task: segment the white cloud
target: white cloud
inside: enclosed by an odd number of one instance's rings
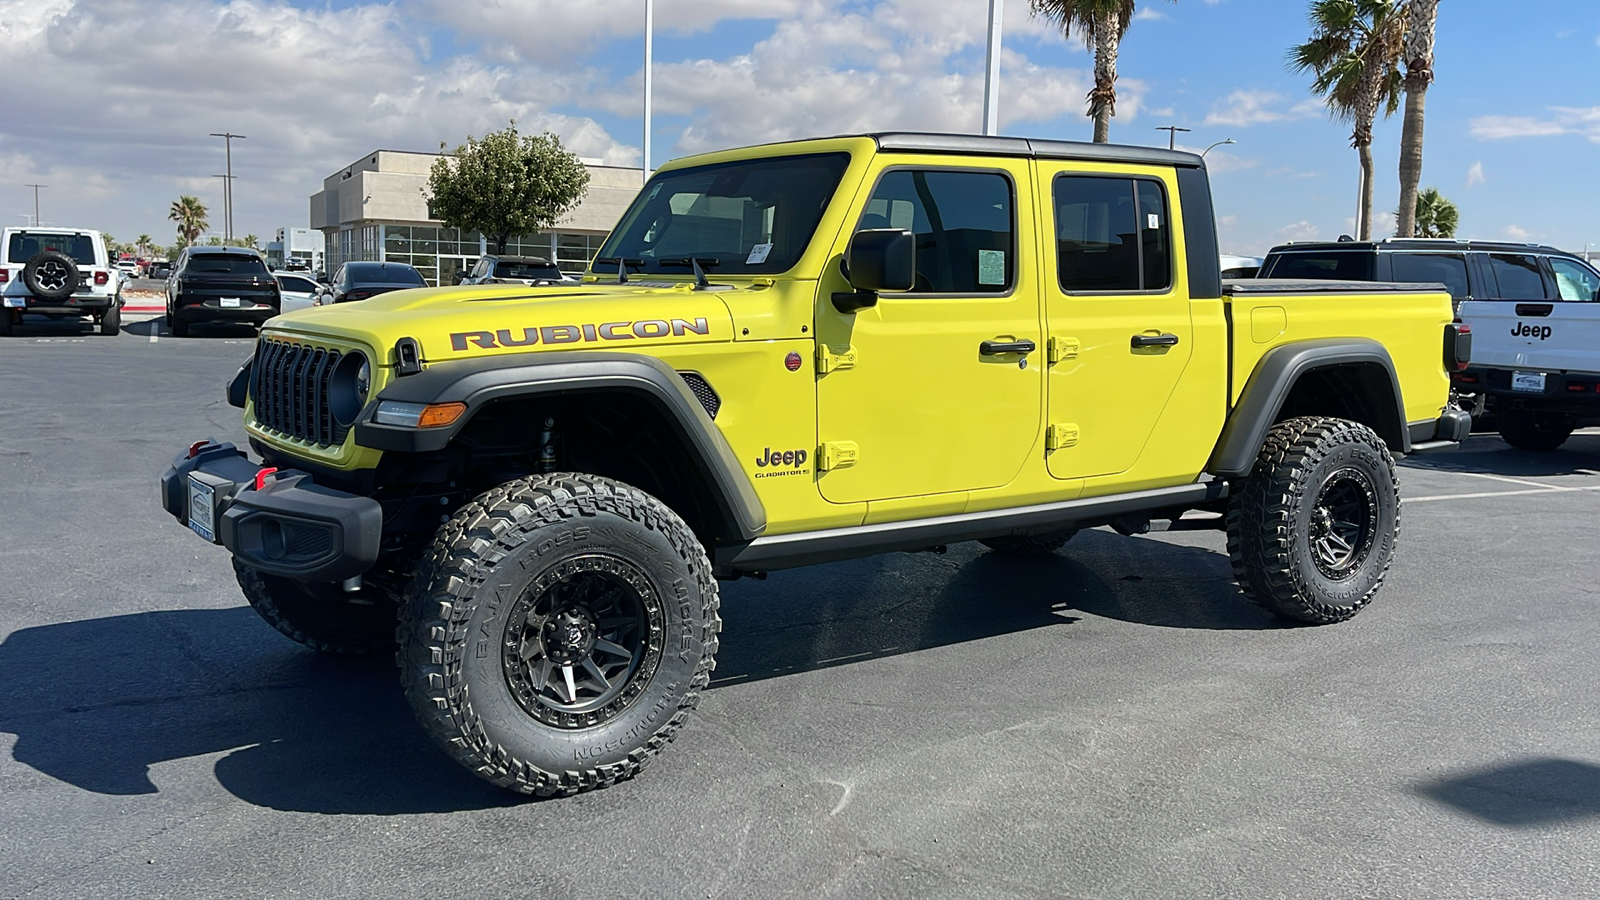
[[[1486,179],[1484,174],[1482,161],[1476,161],[1469,167],[1466,177],[1466,187],[1470,188],[1478,184],[1484,183]]]
[[[1320,234],[1320,228],[1308,221],[1303,220],[1289,224],[1279,229],[1277,233],[1283,242],[1295,241],[1307,241],[1317,239]]]
[[[1586,136],[1591,142],[1600,143],[1600,106],[1587,108],[1549,107],[1550,115],[1545,117],[1492,115],[1476,117],[1471,120],[1470,129],[1473,136],[1486,140],[1564,135],[1569,134]]]
[[[1169,17],[1164,13],[1149,6],[1145,6],[1140,8],[1134,15],[1134,20],[1139,21],[1154,21],[1165,20]]]
[[[1501,229],[1501,236],[1510,241],[1525,242],[1532,236],[1533,233],[1514,224],[1510,224]]]
[[[1246,127],[1258,124],[1304,118],[1316,115],[1322,106],[1315,100],[1304,101],[1283,109],[1281,105],[1287,100],[1284,96],[1273,91],[1259,90],[1238,90],[1233,92],[1223,101],[1215,106],[1203,123],[1208,126],[1227,126]]]

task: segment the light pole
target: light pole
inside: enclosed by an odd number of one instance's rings
[[[210,133],[209,136],[222,137],[225,141],[226,163],[225,198],[225,239],[231,240],[233,235],[232,222],[232,205],[231,190],[233,177],[231,173],[231,139],[246,139],[246,136],[225,132],[223,133]]]
[[[1154,130],[1165,130],[1169,132],[1169,149],[1175,149],[1175,139],[1176,133],[1182,132],[1187,133],[1191,131],[1191,129],[1174,126],[1159,126]]]
[[[39,214],[40,205],[39,202],[39,190],[48,187],[48,185],[38,184],[28,184],[24,186],[33,187],[35,203],[35,209],[33,225],[36,227],[40,225],[42,221]]]
[[[36,216],[26,213],[14,214],[16,215],[25,218],[30,226],[37,226]]]
[[[643,155],[642,174],[644,179],[648,180],[651,169],[651,122],[653,31],[653,14],[654,0],[645,0],[644,71],[643,126]]]
[[[1207,147],[1200,155],[1203,159],[1211,149],[1221,145],[1230,145],[1237,142],[1233,139],[1229,138],[1214,143]]]
[[[998,103],[1001,38],[1004,0],[989,0],[989,14],[985,90],[983,112],[983,135],[990,136],[998,134]]]

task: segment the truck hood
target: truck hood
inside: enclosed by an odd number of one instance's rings
[[[490,354],[588,349],[639,350],[671,344],[733,341],[732,318],[725,297],[762,289],[737,285],[720,290],[696,291],[692,284],[582,284],[560,289],[501,285],[411,289],[389,292],[363,301],[301,310],[273,318],[262,331],[267,336],[293,336],[347,345],[354,342],[372,349],[380,365],[394,365],[392,348],[402,336],[417,340],[426,364]]]

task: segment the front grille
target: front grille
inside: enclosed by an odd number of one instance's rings
[[[703,376],[696,372],[689,371],[679,373],[709,416],[714,420],[720,408],[720,398]]]
[[[297,439],[324,446],[342,445],[349,428],[335,421],[329,401],[329,386],[336,365],[341,355],[339,351],[262,338],[258,343],[253,372],[252,392],[255,418],[260,427]]]

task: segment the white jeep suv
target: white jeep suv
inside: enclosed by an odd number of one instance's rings
[[[53,227],[31,228],[6,228],[0,231],[0,335],[9,335],[25,313],[44,315],[53,319],[92,316],[102,334],[115,335],[120,332],[121,283],[99,231]]]

